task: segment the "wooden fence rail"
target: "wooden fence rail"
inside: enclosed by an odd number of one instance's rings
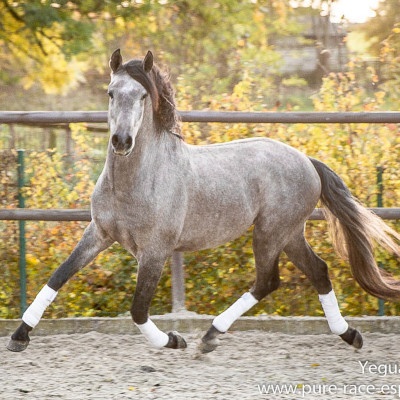
[[[90,210],[76,209],[0,209],[0,220],[10,220],[53,221],[91,221],[91,215]],[[395,207],[391,208],[368,208],[383,219],[392,220],[400,220],[400,207]],[[325,220],[324,214],[322,209],[315,209],[308,220]]]
[[[178,111],[183,122],[208,122],[231,123],[400,123],[400,112],[395,111],[375,112],[230,112],[208,111]],[[86,122],[87,123],[103,123],[107,122],[107,111],[69,111],[65,112],[55,111],[38,111],[34,112],[12,111],[0,111],[0,124],[23,124],[27,125],[44,124],[62,124]]]

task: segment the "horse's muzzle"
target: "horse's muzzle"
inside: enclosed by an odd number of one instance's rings
[[[111,143],[113,147],[114,153],[118,155],[126,156],[130,154],[132,150],[133,145],[133,141],[132,137],[128,135],[124,137],[118,134],[114,134],[111,139]]]

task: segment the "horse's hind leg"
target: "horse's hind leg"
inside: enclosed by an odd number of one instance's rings
[[[301,235],[297,235],[285,246],[284,251],[288,257],[310,280],[317,291],[329,325],[332,332],[340,336],[345,341],[356,348],[361,348],[363,343],[362,336],[357,330],[350,327],[341,315],[328,273],[327,264],[315,254],[307,242],[302,231]]]
[[[25,350],[29,343],[29,333],[39,322],[45,310],[55,298],[59,289],[77,272],[91,261],[103,250],[110,246],[113,241],[101,233],[93,221],[85,231],[82,238],[66,261],[53,273],[48,283],[40,291],[33,302],[24,313],[21,324],[11,337],[7,349],[11,351],[18,352]]]
[[[212,325],[202,339],[200,346],[200,350],[204,353],[212,351],[218,346],[218,336],[226,332],[236,319],[246,312],[259,301],[267,295],[278,288],[280,282],[278,265],[279,263],[279,255],[282,250],[282,245],[278,234],[275,235],[269,234],[256,225],[253,234],[253,246],[256,268],[256,280],[250,291],[246,293],[231,306],[221,314],[214,319]]]

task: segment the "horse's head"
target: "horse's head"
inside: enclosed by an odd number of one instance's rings
[[[119,49],[112,54],[109,65],[112,71],[111,77],[111,81],[108,88],[108,94],[110,98],[109,105],[108,119],[111,136],[111,143],[115,154],[127,156],[132,152],[135,144],[135,139],[142,124],[145,110],[146,100],[149,93],[152,98],[154,85],[150,76],[150,73],[153,67],[153,54],[149,51],[143,61],[139,60],[133,60],[125,64],[122,63],[122,57]]]

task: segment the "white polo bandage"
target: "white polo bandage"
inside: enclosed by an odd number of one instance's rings
[[[340,312],[338,304],[337,299],[333,290],[331,290],[328,294],[322,295],[318,295],[321,303],[327,320],[332,333],[340,335],[346,332],[348,328],[348,324],[342,316]]]
[[[37,295],[33,302],[23,314],[22,319],[26,324],[33,328],[38,324],[43,314],[46,309],[56,297],[58,292],[52,289],[46,284],[40,291]]]
[[[246,292],[233,304],[229,308],[219,315],[213,320],[212,325],[220,332],[226,332],[229,328],[240,316],[246,312],[256,304],[259,302],[250,292]]]
[[[148,319],[146,323],[142,324],[135,324],[150,343],[157,347],[163,347],[167,345],[169,340],[169,336],[165,333],[158,329],[156,325],[149,319]]]

